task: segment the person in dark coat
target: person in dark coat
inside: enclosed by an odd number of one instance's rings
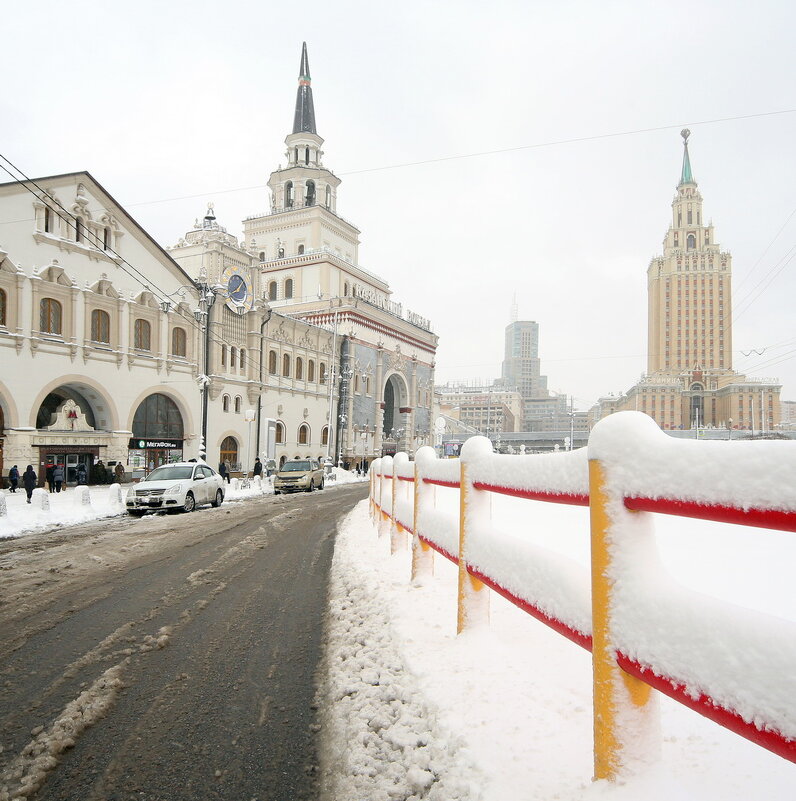
[[[53,493],[54,487],[54,464],[49,462],[46,466],[45,479],[48,486],[48,491]]]
[[[19,478],[19,471],[17,465],[15,465],[9,470],[9,475],[10,491],[15,493],[18,486]]]
[[[262,476],[263,467],[260,458],[256,457],[253,470],[253,476]]]
[[[22,477],[22,481],[27,495],[27,503],[31,503],[32,492],[36,488],[37,482],[37,475],[33,469],[32,465],[28,465],[26,470]]]
[[[87,485],[87,469],[85,463],[80,463],[77,468],[76,474],[77,478],[77,485]]]
[[[56,493],[60,493],[62,485],[64,478],[64,470],[62,464],[55,464],[53,471],[53,477],[55,488]]]
[[[219,463],[219,467],[218,471],[223,481],[223,480],[227,480],[227,469],[226,464],[223,460]]]

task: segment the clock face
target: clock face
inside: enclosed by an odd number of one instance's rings
[[[228,267],[223,271],[222,284],[225,286],[227,298],[227,304],[230,309],[239,313],[242,313],[251,309],[252,305],[253,297],[248,277],[244,271],[236,267]]]

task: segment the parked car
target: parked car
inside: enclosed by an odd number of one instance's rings
[[[316,460],[292,460],[284,463],[274,477],[274,495],[284,492],[301,491],[311,492],[316,489],[324,489],[324,473],[323,469]]]
[[[225,494],[225,485],[220,475],[206,464],[194,462],[182,462],[162,466],[155,469],[127,492],[126,509],[132,516],[140,516],[149,510],[180,510],[191,512],[199,505],[209,503],[216,508],[223,502]]]

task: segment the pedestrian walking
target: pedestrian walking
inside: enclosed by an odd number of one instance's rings
[[[18,486],[19,478],[19,471],[17,465],[15,465],[9,470],[9,474],[10,492],[15,493]]]
[[[85,463],[79,463],[77,469],[76,473],[77,479],[77,485],[87,485],[87,469]]]
[[[218,472],[222,479],[222,481],[227,480],[227,473],[226,462],[222,461],[219,464]]]
[[[46,468],[45,475],[45,479],[48,486],[48,491],[53,493],[54,487],[54,463],[47,463]]]
[[[62,485],[64,478],[64,470],[62,464],[55,464],[53,471],[53,477],[55,488],[56,493],[60,493]]]
[[[117,462],[114,468],[115,479],[117,483],[121,484],[124,479],[125,471],[124,467],[121,462]]]
[[[260,458],[256,457],[253,469],[253,476],[262,476],[263,467]]]
[[[35,489],[37,482],[37,475],[33,469],[32,465],[28,465],[25,472],[22,477],[22,481],[27,495],[27,503],[31,504],[31,499],[34,488]]]
[[[229,461],[225,459],[224,463],[225,467],[225,474],[227,482],[231,484],[231,465]]]

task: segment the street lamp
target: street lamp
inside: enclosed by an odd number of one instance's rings
[[[249,470],[249,466],[251,463],[251,423],[256,419],[256,411],[253,409],[247,409],[244,413],[244,420],[248,425],[248,436],[247,459],[247,463],[245,473],[245,477],[248,481]]]
[[[207,388],[210,382],[209,376],[210,324],[209,326],[210,311],[216,300],[216,295],[213,287],[206,283],[197,283],[199,294],[198,307],[194,310],[193,315],[201,327],[204,343],[204,347],[202,373],[197,378],[201,396],[201,432],[199,454],[201,459],[206,461],[207,419],[208,415],[208,393]]]

